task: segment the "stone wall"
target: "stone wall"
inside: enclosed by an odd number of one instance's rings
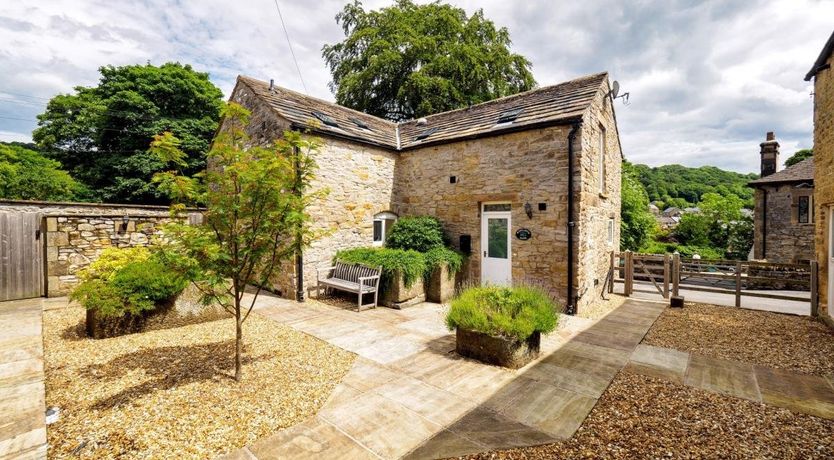
[[[811,261],[814,257],[814,223],[799,223],[798,216],[798,196],[812,196],[815,189],[808,187],[798,187],[794,184],[779,184],[770,186],[759,185],[755,193],[754,234],[754,258],[758,260],[765,260],[776,263],[795,263]]]
[[[831,265],[829,259],[832,252],[829,239],[829,234],[831,226],[829,210],[834,206],[834,140],[834,77],[833,70],[829,68],[818,72],[815,77],[814,104],[814,151],[815,173],[814,179],[815,189],[815,209],[816,227],[815,231],[816,257],[819,264],[819,307],[821,314],[826,316],[830,319],[834,313],[828,310],[830,288],[829,287],[829,272],[834,269]],[[827,63],[834,66],[834,57],[829,56]]]
[[[610,267],[610,255],[612,251],[619,251],[621,193],[621,166],[623,158],[613,110],[605,88],[601,88],[596,97],[583,118],[583,124],[580,137],[582,144],[578,152],[577,161],[581,166],[579,185],[578,218],[575,258],[577,266],[577,310],[581,309],[597,302],[601,299]],[[605,158],[604,183],[600,187],[600,146],[599,135],[604,132]],[[613,226],[611,238],[609,240],[609,225]]]
[[[477,284],[480,279],[482,246],[480,209],[483,202],[507,202],[511,204],[510,235],[522,228],[531,229],[532,238],[523,241],[511,236],[511,263],[513,280],[548,286],[564,305],[566,292],[567,169],[568,165],[567,138],[571,126],[557,126],[468,141],[457,142],[402,152],[397,167],[395,185],[395,211],[401,215],[431,215],[441,220],[447,237],[457,248],[460,235],[471,235],[472,252],[463,278]],[[529,219],[524,210],[524,203],[530,203],[533,208],[533,217]],[[546,211],[538,211],[538,203],[546,204]],[[455,176],[455,183],[451,183],[450,176]]]
[[[112,205],[77,203],[62,203],[7,201],[0,201],[0,212],[36,213],[43,217],[43,227],[46,233],[45,244],[47,296],[65,296],[77,283],[77,273],[96,259],[105,248],[115,247],[148,246],[154,236],[158,235],[162,226],[171,220],[168,208],[159,206]],[[194,212],[189,215],[189,221],[196,222],[200,221],[200,213]]]
[[[314,157],[318,167],[311,192],[327,189],[327,196],[321,203],[308,209],[311,219],[312,229],[318,236],[309,248],[304,251],[304,288],[308,291],[316,286],[316,270],[332,266],[332,260],[337,250],[373,245],[373,218],[375,214],[391,210],[394,179],[394,165],[398,154],[384,149],[319,135],[324,144]],[[251,111],[249,133],[253,144],[266,145],[281,137],[284,130],[290,129],[290,123],[278,115],[240,82],[233,92],[232,99]],[[297,283],[294,263],[287,262],[278,269],[270,281],[270,288],[286,297],[295,298]]]

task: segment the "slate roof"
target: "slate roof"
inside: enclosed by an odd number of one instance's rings
[[[817,72],[823,68],[829,56],[831,56],[834,51],[834,33],[833,31],[814,64],[805,77],[805,81],[809,81],[815,76]]]
[[[802,182],[812,182],[814,175],[814,168],[813,157],[810,157],[781,171],[779,171],[763,178],[753,180],[747,184],[751,186],[765,185],[779,183]]]
[[[338,124],[338,128],[322,124],[317,130],[341,137],[346,137],[369,143],[397,149],[396,124],[392,122],[326,101],[273,85],[272,92],[269,88],[269,83],[239,75],[238,80],[244,83],[257,95],[266,102],[281,116],[300,128],[307,127],[310,120],[317,120],[313,112],[319,112],[325,114]],[[367,126],[367,129],[361,128],[352,119],[358,120]]]
[[[246,85],[258,96],[269,104],[278,114],[298,127],[306,127],[311,119],[316,119],[315,112],[322,113],[338,126],[322,123],[315,129],[320,133],[343,137],[396,150],[400,150],[473,138],[500,133],[530,129],[554,124],[579,121],[608,76],[605,72],[582,77],[555,85],[544,87],[460,109],[436,114],[425,117],[427,123],[422,125],[416,120],[399,123],[392,122],[329,102],[276,86],[271,91],[267,82],[239,75],[238,80]],[[498,120],[502,115],[511,117],[516,115],[513,121],[499,124]],[[357,121],[367,127],[359,127]]]

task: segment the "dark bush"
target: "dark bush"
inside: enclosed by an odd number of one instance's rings
[[[386,243],[386,247],[394,249],[412,250],[425,253],[435,248],[444,246],[444,238],[442,225],[438,219],[428,216],[416,216],[414,217],[402,217],[396,221],[387,237]]]

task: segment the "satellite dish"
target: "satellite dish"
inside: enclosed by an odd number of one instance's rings
[[[613,99],[615,99],[618,97],[620,85],[619,84],[617,80],[613,81],[611,93]]]

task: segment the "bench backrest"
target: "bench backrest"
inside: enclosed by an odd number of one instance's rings
[[[348,264],[340,262],[336,262],[335,268],[333,273],[333,277],[339,279],[351,282],[358,283],[360,277],[367,277],[376,276],[380,274],[378,269],[372,268],[357,264]]]

